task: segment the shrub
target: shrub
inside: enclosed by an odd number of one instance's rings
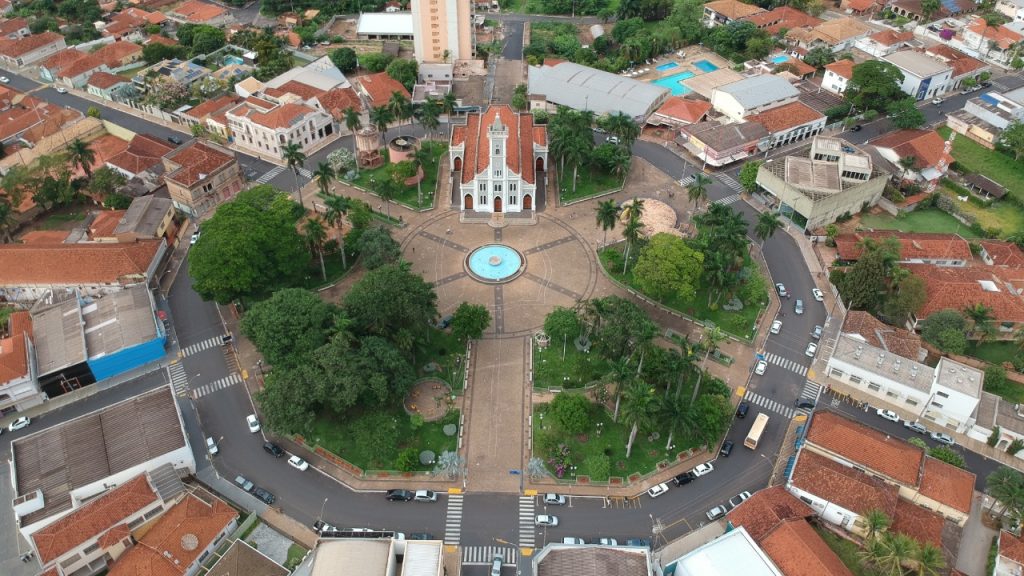
[[[550,405],[550,411],[561,428],[569,435],[578,435],[586,431],[590,425],[590,412],[591,404],[585,396],[578,394],[561,393],[557,395]]]
[[[1000,427],[996,425],[990,435],[987,439],[986,443],[991,447],[995,447],[999,441],[1000,433],[1001,432]]]
[[[396,468],[401,471],[412,471],[418,466],[418,452],[416,448],[410,447],[400,452],[396,460]]]
[[[606,480],[610,475],[611,464],[609,456],[602,454],[596,454],[588,457],[583,463],[584,468],[588,471],[592,480]]]
[[[1018,439],[1014,439],[1007,448],[1006,451],[1007,454],[1014,455],[1021,450],[1024,449],[1024,440]]]

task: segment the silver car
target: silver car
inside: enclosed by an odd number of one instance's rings
[[[918,422],[907,420],[903,422],[903,426],[909,430],[921,434],[928,434],[928,431],[925,426]]]
[[[952,437],[947,434],[940,432],[932,432],[930,435],[931,438],[937,442],[944,445],[951,446],[955,443]]]
[[[794,311],[797,315],[801,315],[804,311],[804,307],[803,302],[801,299],[796,299],[794,307]]]
[[[727,513],[726,507],[720,505],[716,506],[705,513],[707,517],[711,522],[723,516]]]

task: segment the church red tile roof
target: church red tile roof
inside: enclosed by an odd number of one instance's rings
[[[467,123],[463,129],[453,133],[452,139],[453,145],[465,142],[462,183],[469,183],[479,174],[488,168],[490,161],[489,128],[498,122],[505,127],[508,135],[505,152],[506,166],[513,173],[521,174],[523,180],[529,183],[535,183],[535,167],[533,161],[533,143],[542,144],[546,135],[546,128],[533,125],[533,117],[529,114],[518,114],[506,105],[491,106],[485,113],[471,113],[467,115]]]

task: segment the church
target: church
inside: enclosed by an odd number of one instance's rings
[[[534,125],[532,114],[515,113],[508,105],[494,105],[484,112],[468,114],[466,124],[453,126],[449,150],[453,181],[458,183],[461,210],[489,213],[516,213],[535,209],[539,181],[542,188],[548,163],[546,126]]]

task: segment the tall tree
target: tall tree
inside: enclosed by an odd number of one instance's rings
[[[639,431],[648,431],[652,429],[660,408],[660,398],[653,387],[641,381],[635,381],[623,391],[621,413],[623,423],[631,427],[631,430],[627,444],[626,459],[630,457],[635,437]]]
[[[413,153],[411,160],[417,171],[418,172],[423,170],[424,174],[422,178],[417,177],[417,207],[421,209],[423,205],[422,182],[426,177],[426,171],[433,159],[433,154],[430,148],[420,146]]]
[[[624,227],[623,235],[627,243],[624,258],[624,263],[623,274],[625,274],[628,268],[631,250],[635,245],[639,243],[642,237],[643,229],[643,225],[640,219],[638,211],[632,210]]]
[[[96,157],[94,152],[88,143],[77,138],[68,144],[66,151],[68,161],[71,163],[72,167],[80,167],[85,173],[87,178],[91,177],[92,173],[91,166],[95,162]]]
[[[946,562],[943,554],[941,550],[933,544],[929,542],[925,542],[919,546],[913,560],[916,566],[915,569],[917,576],[938,576],[946,566]]]
[[[478,339],[489,326],[491,321],[491,316],[486,306],[481,305],[471,304],[467,302],[462,302],[453,314],[451,323],[453,335],[460,341],[464,343],[471,339]]]
[[[779,218],[777,213],[773,212],[761,212],[758,216],[754,231],[756,236],[760,239],[762,248],[767,239],[773,236],[775,232],[782,228],[783,224]]]
[[[337,175],[331,165],[325,162],[319,162],[313,174],[314,178],[316,181],[321,197],[330,195],[330,187]]]
[[[698,172],[694,174],[694,181],[687,187],[688,195],[688,199],[695,204],[695,209],[699,209],[701,203],[706,201],[708,196],[707,191],[707,186],[711,183],[711,179]]]
[[[917,101],[913,98],[909,97],[893,101],[885,108],[889,115],[894,126],[901,129],[912,129],[921,127],[925,124],[926,119],[922,111],[917,106]]]
[[[387,106],[371,107],[369,114],[370,123],[378,129],[384,142],[387,142],[387,131],[389,123],[393,120],[392,114]]]
[[[344,306],[354,324],[362,333],[377,335],[389,340],[406,353],[411,352],[415,343],[422,340],[432,321],[437,315],[435,294],[432,287],[419,275],[411,273],[398,264],[390,264],[368,272],[349,291],[344,300]]]
[[[398,122],[399,130],[399,136],[401,136],[401,127],[403,122],[412,116],[412,108],[408,98],[400,92],[396,91],[392,93],[386,106],[394,119]]]
[[[999,138],[999,145],[1012,152],[1016,161],[1019,161],[1024,155],[1024,122],[1019,121],[1015,121],[1002,131]]]
[[[745,162],[738,176],[738,180],[743,187],[745,192],[752,193],[758,190],[758,185],[756,181],[759,168],[763,165],[762,161],[757,160]]]
[[[401,246],[392,238],[388,229],[384,227],[370,227],[359,238],[359,251],[362,264],[368,270],[373,270],[385,265],[398,263],[401,257]]]
[[[716,326],[705,329],[702,339],[702,343],[705,348],[705,357],[702,366],[705,365],[711,353],[717,350],[719,344],[726,339],[726,334]],[[701,369],[697,381],[694,386],[691,398],[691,404],[696,402],[700,389],[701,382],[705,373],[705,369]]]
[[[306,362],[314,351],[328,341],[333,331],[333,319],[338,311],[336,307],[326,302],[310,291],[299,288],[287,288],[276,291],[267,299],[254,303],[242,318],[240,326],[243,335],[252,340],[269,365],[276,367],[296,366]]]
[[[614,230],[619,216],[619,208],[614,199],[600,201],[595,209],[596,215],[596,222],[602,229],[604,233],[604,239],[603,244],[607,246],[607,234],[609,229]]]
[[[669,296],[673,296],[684,302],[692,300],[696,293],[703,270],[704,255],[686,244],[683,239],[666,233],[659,233],[651,237],[640,253],[633,271],[634,280],[640,289],[657,300],[662,301]]]
[[[971,321],[971,330],[974,336],[980,340],[984,340],[990,337],[994,332],[994,328],[992,324],[994,317],[992,308],[981,303],[975,303],[964,308],[963,312],[967,318]]]
[[[303,235],[305,243],[314,254],[318,256],[322,274],[323,280],[327,281],[326,271],[323,254],[324,245],[326,241],[326,232],[320,218],[307,218],[303,225]]]
[[[0,239],[8,243],[12,242],[12,230],[16,224],[14,210],[9,200],[4,197],[0,197]]]
[[[352,135],[353,156],[356,158],[355,166],[356,174],[358,174],[359,163],[358,160],[358,152],[356,146],[356,142],[357,140],[355,136],[358,130],[362,128],[362,122],[360,113],[357,110],[350,106],[344,110],[344,120],[346,127]]]
[[[877,110],[885,110],[889,103],[904,97],[901,86],[904,79],[903,73],[893,64],[880,60],[869,60],[853,66],[853,73],[846,92],[846,99],[860,110],[872,109]]]
[[[343,221],[345,216],[352,207],[352,203],[350,198],[338,195],[328,195],[320,193],[320,198],[324,201],[325,209],[324,219],[328,224],[337,229],[338,233],[337,237],[343,263],[343,268],[348,269],[347,260],[343,229]]]
[[[440,123],[441,106],[436,98],[428,97],[426,101],[417,108],[417,119],[425,131],[428,136],[437,131]]]
[[[285,161],[288,168],[292,170],[295,182],[295,192],[298,197],[301,207],[305,208],[301,193],[301,187],[299,184],[298,170],[303,168],[307,157],[298,143],[289,142],[281,147],[282,157]]]
[[[866,525],[866,537],[869,541],[877,538],[888,529],[892,521],[882,510],[876,509],[871,509],[865,513],[864,518]]]
[[[640,135],[640,127],[630,116],[620,111],[616,111],[608,116],[604,122],[605,128],[619,139],[621,145],[628,150]]]

